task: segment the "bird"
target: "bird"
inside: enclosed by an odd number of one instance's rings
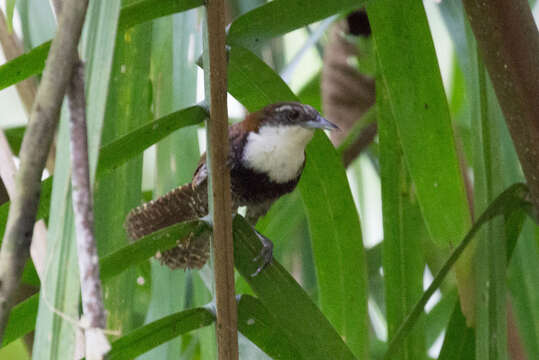
[[[298,184],[306,162],[305,148],[312,138],[316,129],[336,130],[337,126],[325,118],[312,106],[296,102],[279,102],[267,106],[246,116],[244,120],[229,126],[229,152],[227,158],[227,165],[230,171],[231,185],[232,213],[236,213],[239,207],[246,206],[246,220],[254,228],[258,219],[265,215],[275,201],[282,196],[293,191]],[[176,188],[156,199],[141,205],[130,211],[126,218],[124,226],[130,238],[136,240],[153,232],[176,223],[201,218],[208,215],[208,196],[207,192],[208,170],[205,153],[203,154],[195,171],[191,182]],[[161,262],[172,269],[200,269],[209,259],[209,234],[197,234],[191,233],[184,239],[179,239],[176,246],[156,255]],[[260,233],[256,232],[263,246],[260,254],[255,260],[261,259],[262,263],[254,275],[258,274],[272,261],[273,243]]]

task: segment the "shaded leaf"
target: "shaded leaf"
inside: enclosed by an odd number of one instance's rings
[[[261,245],[259,240],[251,228],[241,216],[236,216],[234,220],[234,250],[236,267],[240,273],[247,281],[262,303],[277,320],[285,336],[293,338],[301,357],[312,359],[354,359],[353,355],[341,338],[299,285],[295,281],[275,260],[255,277],[251,276],[259,265],[251,260],[259,254]]]
[[[485,223],[500,215],[508,215],[512,212],[518,209],[529,205],[525,200],[529,193],[528,187],[520,182],[509,187],[496,198],[481,215],[449,257],[435,277],[430,285],[396,331],[394,336],[385,355],[384,359],[390,359],[402,342],[408,335],[416,323],[426,304],[449,272],[451,268],[457,261],[477,233]]]
[[[274,0],[243,15],[234,21],[230,28],[228,35],[227,42],[232,45],[239,45],[251,49],[261,46],[266,40],[286,33],[314,22],[347,10],[359,8],[364,2],[356,0],[337,0],[333,1],[315,0],[310,1],[307,7],[305,1],[299,0]]]
[[[461,311],[459,302],[457,302],[454,307],[453,313],[446,331],[444,343],[439,356],[438,360],[449,360],[460,359],[475,360],[475,336],[473,328],[467,327],[465,319]]]

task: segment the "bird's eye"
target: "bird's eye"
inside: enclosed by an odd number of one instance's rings
[[[291,110],[289,113],[289,117],[292,121],[293,120],[299,119],[298,118],[300,114],[298,110]]]

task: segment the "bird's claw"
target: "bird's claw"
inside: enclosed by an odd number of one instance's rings
[[[262,260],[262,263],[252,275],[251,273],[251,277],[255,277],[265,268],[272,262],[273,256],[273,243],[267,238],[261,234],[257,231],[256,233],[262,243],[262,248],[257,256],[253,259],[253,263]]]

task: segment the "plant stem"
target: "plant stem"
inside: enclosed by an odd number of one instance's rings
[[[76,60],[77,48],[88,4],[88,0],[68,0],[64,6],[64,10],[60,17],[56,36],[53,41],[33,107],[30,119],[20,151],[20,168],[16,178],[16,195],[12,201],[3,242],[0,254],[0,341],[1,341],[13,302],[15,291],[18,287],[24,266],[28,257],[40,195],[41,185],[41,177],[57,125],[62,101],[71,76],[71,71]]]
[[[231,208],[230,179],[229,169],[226,162],[229,151],[227,101],[227,59],[225,47],[225,9],[223,0],[207,0],[207,9],[208,41],[209,69],[210,95],[210,119],[208,123],[208,147],[210,175],[209,197],[214,199],[210,203],[210,211],[213,221],[214,272],[217,314],[217,338],[219,359],[238,359],[237,318],[234,278],[234,265]]]
[[[20,56],[24,53],[22,45],[20,41],[14,33],[9,33],[7,25],[5,21],[4,14],[0,8],[0,41],[6,60],[9,61]],[[35,77],[32,77],[19,82],[15,85],[19,96],[23,104],[27,114],[31,113],[33,103],[34,103],[37,90],[37,81]],[[55,145],[54,142],[51,146],[48,156],[46,166],[51,175],[54,171],[55,155],[56,152]]]
[[[489,1],[477,0],[464,0],[463,3],[478,45],[482,59],[488,71],[500,105],[502,109],[526,178],[528,183],[535,207],[539,209],[539,119],[537,113],[539,106],[539,35],[527,0],[493,0]]]
[[[104,349],[98,349],[99,340],[106,338],[101,330],[106,327],[106,318],[102,295],[102,288],[100,279],[98,257],[95,238],[93,230],[94,221],[89,170],[86,113],[86,105],[84,79],[84,66],[80,60],[74,66],[70,84],[68,89],[70,117],[72,177],[72,197],[76,229],[82,304],[84,315],[89,324],[89,329],[85,330],[87,355],[95,350],[100,357],[110,349],[108,342]]]

